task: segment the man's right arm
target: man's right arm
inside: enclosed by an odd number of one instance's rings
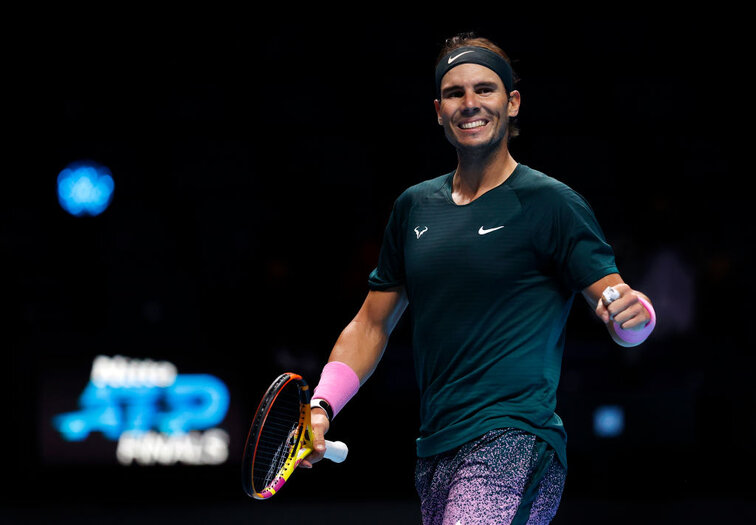
[[[350,366],[358,376],[362,385],[372,374],[381,358],[387,344],[389,337],[405,310],[408,303],[404,287],[400,287],[384,291],[370,291],[356,316],[344,329],[337,340],[329,357],[329,361],[340,361]]]
[[[398,287],[383,291],[373,290],[369,292],[359,311],[351,322],[342,331],[333,348],[328,361],[338,361],[347,365],[358,375],[361,385],[370,377],[376,368],[387,345],[389,337],[408,305],[408,301],[404,287]],[[313,408],[311,419],[315,451],[301,465],[307,468],[321,459],[325,450],[324,436],[329,427],[329,421],[324,411],[320,408]]]

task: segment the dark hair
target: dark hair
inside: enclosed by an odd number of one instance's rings
[[[458,48],[468,46],[476,46],[485,48],[499,55],[512,67],[511,61],[507,54],[496,44],[492,41],[486,38],[479,36],[473,32],[463,32],[446,39],[436,60],[436,65],[447,55]],[[512,117],[509,123],[509,139],[519,135],[519,129],[515,122],[517,117]],[[519,82],[519,78],[513,69],[513,84],[515,85]]]

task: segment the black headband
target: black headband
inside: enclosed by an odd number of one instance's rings
[[[436,67],[435,76],[437,94],[440,98],[441,81],[444,75],[450,70],[458,65],[466,63],[472,63],[484,66],[494,71],[501,79],[508,93],[511,93],[513,86],[513,77],[512,68],[504,58],[498,54],[486,48],[475,46],[464,46],[456,49],[442,58]]]

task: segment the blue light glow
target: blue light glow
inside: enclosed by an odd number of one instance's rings
[[[620,436],[624,432],[625,422],[624,410],[621,406],[611,405],[599,406],[594,412],[594,432],[596,436],[604,438]]]
[[[101,432],[108,440],[116,440],[126,432],[143,432],[156,429],[168,435],[183,434],[192,430],[203,430],[219,423],[225,418],[230,401],[227,387],[219,378],[205,374],[177,375],[174,383],[168,387],[146,386],[134,386],[116,387],[89,382],[79,400],[80,411],[62,414],[54,418],[54,424],[66,441],[80,441],[86,439],[91,431]]]
[[[70,164],[59,173],[57,180],[58,199],[63,209],[75,216],[81,216],[85,215],[96,216],[103,212],[111,202],[114,188],[114,182],[108,168],[91,161],[82,161]]]

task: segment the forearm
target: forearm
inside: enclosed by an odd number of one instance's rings
[[[329,361],[339,361],[348,365],[359,377],[361,386],[370,377],[376,368],[382,356],[388,341],[388,335],[382,327],[355,318],[344,329],[337,340],[329,357]]]
[[[371,291],[355,317],[344,329],[338,338],[331,352],[328,363],[324,368],[319,381],[313,392],[314,399],[326,401],[330,415],[322,407],[315,407],[312,411],[312,420],[315,451],[308,461],[301,462],[306,467],[322,458],[325,447],[324,435],[330,425],[329,417],[335,417],[373,372],[379,363],[391,333],[402,315],[408,303],[406,294],[402,286],[386,291]]]
[[[370,291],[354,319],[344,329],[335,343],[329,358],[329,362],[339,361],[348,365],[357,375],[362,385],[371,376],[378,364],[386,347],[389,337],[409,303],[403,286],[385,291]]]
[[[354,319],[346,326],[338,338],[331,352],[328,362],[323,369],[318,383],[313,392],[314,399],[321,399],[326,401],[333,411],[333,415],[337,414],[375,370],[381,358],[389,337],[408,304],[407,296],[402,286],[384,291],[370,291]]]

